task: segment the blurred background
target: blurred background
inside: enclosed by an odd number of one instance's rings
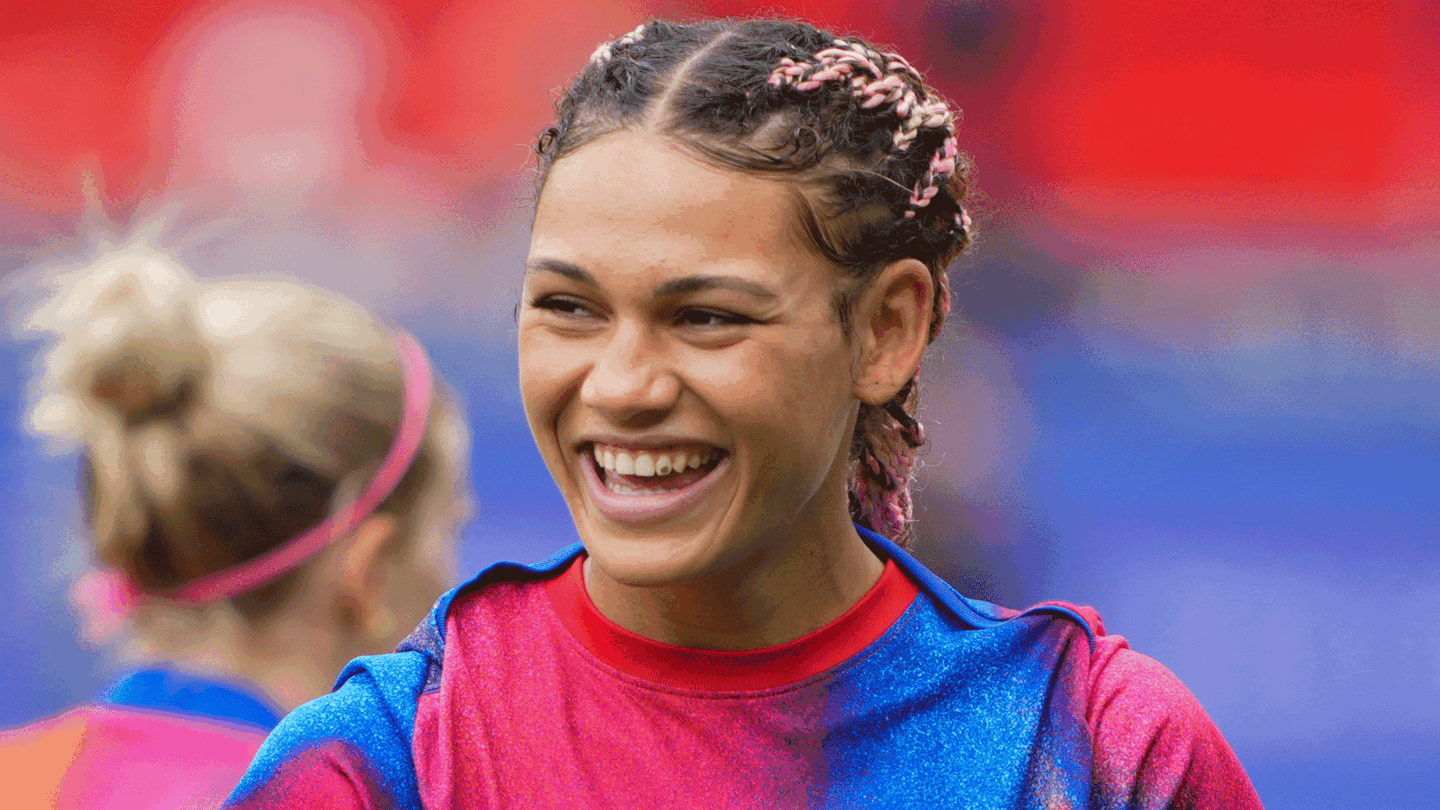
[[[474,478],[481,505],[462,550],[466,572],[501,558],[534,560],[575,539],[568,515],[533,447],[517,396],[513,319],[532,197],[529,144],[548,120],[552,93],[602,42],[653,16],[791,14],[895,46],[965,111],[960,140],[978,165],[980,244],[953,273],[963,317],[952,320],[926,368],[925,410],[934,440],[922,472],[920,556],[969,595],[1014,606],[1055,598],[1096,606],[1110,629],[1172,668],[1198,696],[1233,745],[1269,808],[1432,808],[1440,757],[1440,70],[1440,6],[1418,0],[797,0],[760,6],[725,0],[250,2],[11,0],[0,20],[0,267],[12,281],[34,262],[82,248],[89,234],[163,213],[172,224],[168,241],[200,276],[281,272],[321,283],[388,314],[417,334],[464,397],[475,432]],[[66,590],[87,561],[75,492],[76,461],[50,457],[22,427],[33,346],[9,342],[0,353],[0,727],[32,720],[92,696],[108,676],[106,661],[78,645]]]

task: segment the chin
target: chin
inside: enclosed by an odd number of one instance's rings
[[[701,578],[724,570],[728,561],[723,551],[725,545],[712,529],[637,530],[627,527],[612,527],[590,523],[581,533],[582,540],[592,561],[608,578],[625,585],[636,587],[664,586]]]
[[[575,484],[567,494],[576,528],[592,560],[610,580],[637,587],[658,586],[697,579],[724,569],[734,547],[731,538],[738,481],[728,452],[696,453],[701,466],[673,472],[665,481],[658,475],[621,474],[599,462],[589,450],[580,456]]]

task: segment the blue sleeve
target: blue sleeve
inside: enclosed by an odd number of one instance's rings
[[[501,578],[542,578],[562,568],[583,549],[577,542],[535,567],[496,562],[467,583],[441,596],[429,614],[393,654],[359,658],[349,664],[341,674],[332,693],[301,706],[281,721],[259,750],[254,761],[224,807],[245,810],[299,807],[332,810],[370,809],[423,810],[413,754],[414,727],[419,696],[440,688],[446,621],[450,605],[460,593]]]
[[[224,808],[251,810],[298,807],[331,809],[386,808],[422,810],[412,751],[412,742],[417,699],[429,671],[429,660],[418,650],[356,659],[341,674],[336,691],[303,705],[287,716],[269,736]]]

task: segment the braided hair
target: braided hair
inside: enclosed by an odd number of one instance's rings
[[[598,137],[621,129],[648,129],[717,166],[791,180],[801,234],[809,245],[840,269],[846,280],[835,303],[838,320],[848,336],[854,297],[867,280],[894,261],[912,257],[927,265],[935,285],[929,339],[936,337],[951,306],[946,268],[972,241],[972,221],[964,206],[969,190],[969,163],[956,147],[956,114],[905,59],[853,37],[840,37],[799,22],[780,20],[718,20],[688,24],[654,20],[598,48],[558,101],[555,123],[541,134],[537,146],[540,190],[555,163]],[[926,439],[916,415],[919,394],[913,376],[889,403],[861,405],[850,447],[849,505],[855,522],[904,544],[913,513],[910,489],[918,449]]]

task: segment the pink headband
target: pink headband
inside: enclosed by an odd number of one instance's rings
[[[433,391],[433,382],[425,352],[419,343],[405,331],[396,330],[395,339],[402,367],[404,402],[400,423],[393,444],[375,474],[360,495],[309,530],[263,555],[163,593],[144,593],[130,576],[116,569],[95,570],[78,580],[72,595],[91,625],[85,635],[101,639],[114,631],[140,600],[147,597],[188,604],[206,604],[245,593],[292,570],[336,540],[356,530],[393,491],[415,460],[425,432]]]

